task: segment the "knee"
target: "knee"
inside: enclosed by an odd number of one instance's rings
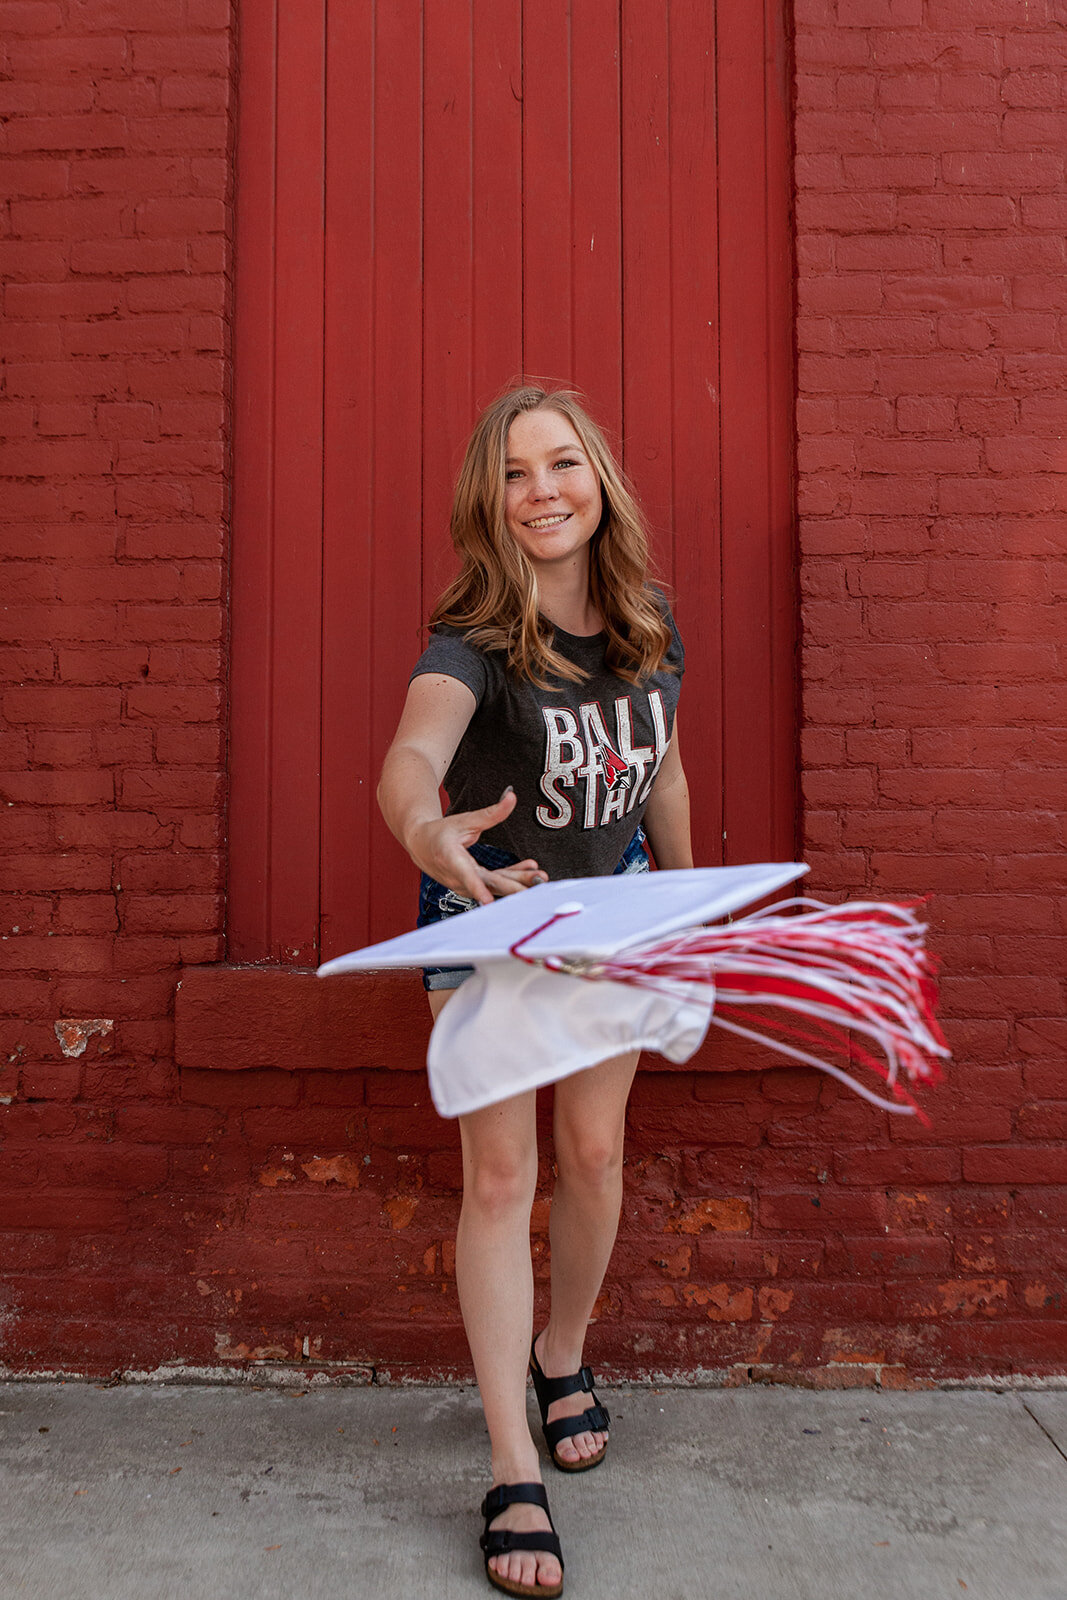
[[[530,1210],[536,1185],[536,1159],[532,1160],[527,1152],[503,1150],[467,1162],[464,1177],[464,1202],[473,1204],[480,1210],[493,1214],[511,1213],[517,1210]]]
[[[622,1142],[586,1134],[557,1145],[557,1165],[560,1178],[566,1183],[595,1191],[610,1190],[621,1181],[622,1163]]]

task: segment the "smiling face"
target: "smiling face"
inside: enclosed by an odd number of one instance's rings
[[[505,470],[505,525],[535,568],[570,563],[587,567],[590,542],[600,523],[602,511],[601,481],[570,422],[560,412],[547,408],[520,413],[509,429]]]

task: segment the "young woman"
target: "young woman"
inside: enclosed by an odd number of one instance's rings
[[[648,870],[645,837],[660,869],[692,867],[688,797],[674,722],[683,664],[682,645],[663,597],[649,582],[647,544],[640,512],[602,434],[572,394],[529,386],[507,392],[482,414],[468,446],[453,502],[452,537],[463,566],[434,609],[430,645],[414,669],[402,718],[383,768],[378,797],[386,821],[422,873],[419,925],[553,878]],[[526,1371],[531,1367],[552,1462],[563,1471],[586,1471],[604,1459],[609,1424],[582,1358],[586,1330],[614,1243],[621,1206],[623,1122],[638,1057],[628,1053],[576,1074],[555,1085],[553,1133],[557,1175],[550,1213],[551,1314],[531,1346],[533,1293],[529,1224],[537,1173],[535,1095],[530,1091],[460,1119],[464,1184],[456,1257],[457,1287],[491,1442],[493,1487],[483,1504],[485,1568],[491,1584],[512,1595],[548,1597],[562,1593],[563,1565],[526,1416]],[[433,970],[424,976],[434,1017],[470,969]],[[438,791],[444,783],[451,805],[443,816]]]

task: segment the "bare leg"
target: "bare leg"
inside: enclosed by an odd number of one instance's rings
[[[556,1084],[554,1130],[558,1174],[550,1215],[551,1265],[551,1316],[537,1343],[537,1358],[550,1378],[578,1372],[588,1324],[616,1238],[622,1198],[622,1161],[626,1106],[637,1063],[637,1053],[630,1053],[576,1074]],[[580,1433],[558,1445],[558,1455],[573,1462],[597,1454],[606,1440],[606,1433]],[[579,1392],[550,1406],[549,1421],[582,1413],[591,1402]]]
[[[493,1484],[541,1481],[539,1455],[529,1430],[526,1407],[526,1380],[533,1316],[533,1283],[530,1244],[530,1216],[537,1178],[535,1095],[532,1091],[460,1118],[464,1181],[463,1200],[457,1237],[456,1274],[461,1307],[490,1438]],[[526,1585],[555,1586],[562,1577],[558,1561],[549,1552],[515,1552],[491,1558],[491,1566],[503,1578]],[[520,1531],[548,1531],[548,1518],[539,1507],[517,1503],[494,1520],[492,1527]],[[430,1001],[435,1017],[451,991],[431,992]]]

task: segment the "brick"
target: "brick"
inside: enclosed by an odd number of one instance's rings
[[[24,117],[13,120],[8,129],[9,148],[14,155],[31,152],[68,150],[73,153],[122,148],[128,135],[128,125],[125,118],[92,112],[92,114],[42,117]]]
[[[915,440],[870,440],[861,441],[858,451],[858,463],[860,471],[903,473],[930,471],[937,472],[978,472],[981,465],[981,448],[979,441]]]
[[[11,722],[58,727],[69,726],[90,726],[100,722],[115,720],[119,714],[120,698],[116,690],[34,686],[7,690],[2,697],[3,713]]]
[[[69,1233],[82,1232],[91,1233],[123,1228],[126,1223],[126,1209],[122,1200],[117,1197],[91,1194],[79,1188],[66,1191],[41,1192],[4,1198],[4,1221],[6,1230],[28,1230],[58,1231],[61,1239]]]
[[[940,157],[941,172],[945,183],[965,186],[970,193],[988,188],[994,193],[1015,192],[1056,187],[1062,182],[1063,164],[1061,156],[1047,152],[1018,150],[1009,153],[986,150],[974,150],[966,152],[950,151]]]
[[[847,186],[866,190],[907,189],[933,189],[937,180],[937,162],[934,156],[925,154],[847,155],[842,160],[844,181]],[[928,241],[922,253],[924,259],[934,260],[932,246],[934,241]]]
[[[124,277],[128,274],[157,273],[172,273],[184,270],[186,262],[185,251],[181,241],[170,239],[132,239],[112,240],[101,238],[76,242],[71,247],[70,264],[73,271],[87,273],[112,273]]]
[[[1005,111],[1001,131],[1001,141],[1004,148],[1010,150],[1029,150],[1035,148],[1057,148],[1062,141],[1065,129],[1065,119],[1063,109],[1050,110],[1025,108]]]
[[[194,74],[227,75],[230,70],[230,45],[226,34],[204,35],[187,30],[174,34],[140,34],[132,36],[130,43],[133,68],[139,74],[158,75],[179,72]]]
[[[973,356],[945,352],[926,356],[886,356],[879,362],[878,385],[885,392],[894,395],[901,393],[976,394],[991,393],[996,387],[996,365],[989,357]]]
[[[4,26],[7,37],[29,37],[50,34],[62,27],[64,21],[61,7],[50,0],[9,0],[5,7]]]
[[[2,805],[0,809],[0,842],[12,849],[40,849],[48,846],[50,839],[49,815],[44,811],[30,812],[16,810],[14,806]]]
[[[48,805],[89,805],[111,803],[114,798],[114,781],[109,772],[40,770],[29,772],[0,773],[0,796],[11,804]]]
[[[219,855],[206,852],[170,852],[122,856],[118,869],[124,889],[131,892],[158,892],[208,888],[218,886],[223,864]]]
[[[921,0],[837,0],[837,24],[842,27],[883,28],[921,26],[923,19]]]
[[[54,81],[67,75],[91,79],[94,74],[105,76],[120,73],[126,65],[126,41],[120,37],[75,37],[54,36],[23,41],[10,47],[9,57],[11,69],[29,80],[38,76]]]
[[[51,854],[9,855],[5,861],[4,882],[7,890],[32,889],[42,892],[101,889],[110,887],[111,866],[110,857],[99,855]]]
[[[858,271],[895,272],[912,271],[921,272],[936,269],[939,264],[939,252],[936,240],[918,235],[878,235],[846,237],[839,240],[836,253],[837,266],[842,272]]]
[[[1026,1140],[1067,1142],[1067,1101],[1050,1101],[1030,1104],[1021,1108],[1018,1114],[1016,1127],[1019,1137]],[[1067,1092],[1067,1081],[1060,1087]]]
[[[1028,1145],[1000,1148],[976,1148],[963,1151],[963,1173],[966,1181],[981,1184],[1008,1183],[1014,1185],[1028,1185],[1067,1184],[1067,1150],[1061,1144],[1043,1147]]]
[[[222,902],[219,896],[176,892],[165,895],[140,895],[124,892],[120,904],[123,930],[133,934],[156,933],[187,933],[213,930],[221,926]]]
[[[182,352],[188,343],[188,327],[180,316],[144,314],[116,321],[92,322],[67,321],[62,324],[65,353],[75,357],[137,354],[149,351],[155,353]]]
[[[1002,126],[1000,107],[992,107],[987,111],[967,111],[958,106],[943,109],[913,110],[903,113],[887,110],[879,119],[879,130],[885,145],[899,151],[968,152],[986,152],[998,145]]]
[[[960,29],[967,30],[977,27],[997,27],[1005,23],[1005,31],[1019,25],[1019,10],[1012,0],[930,0],[925,16],[929,27],[941,27],[946,30]],[[1041,27],[1041,22],[1054,21],[1044,0],[1033,0],[1033,5],[1027,6],[1027,27]]]
[[[127,715],[133,718],[144,718],[156,724],[170,722],[191,723],[218,722],[222,711],[221,688],[197,685],[174,686],[146,684],[128,689],[125,698]]]
[[[1009,287],[1006,278],[961,274],[956,277],[930,277],[926,275],[910,275],[906,278],[892,278],[886,283],[882,301],[887,313],[905,310],[927,310],[994,309],[1008,305]]]
[[[804,66],[828,66],[859,67],[868,62],[870,53],[866,35],[859,32],[850,33],[832,26],[819,26],[825,15],[820,4],[818,14],[808,18],[798,12],[798,21],[807,24],[798,28],[796,44],[798,62]]]
[[[765,1190],[759,1197],[758,1216],[761,1229],[773,1232],[799,1232],[824,1234],[843,1228],[852,1231],[866,1227],[880,1228],[887,1219],[886,1197],[883,1193],[854,1191],[844,1192],[824,1188],[817,1192]]]
[[[201,765],[221,768],[225,760],[226,739],[222,727],[162,727],[155,732],[156,757],[162,765],[194,766]]]
[[[220,777],[209,771],[168,768],[128,770],[119,776],[119,805],[129,809],[159,806],[185,809],[190,807],[214,811],[221,801],[222,789]]]
[[[848,1184],[859,1183],[868,1186],[882,1183],[894,1185],[915,1184],[940,1184],[958,1181],[962,1173],[959,1152],[951,1149],[926,1149],[897,1147],[893,1149],[857,1150],[835,1156],[833,1165],[836,1180]]]
[[[886,107],[898,107],[903,106],[928,108],[937,104],[940,97],[941,81],[938,74],[932,71],[922,72],[916,71],[881,76],[875,80],[879,105]]]
[[[937,329],[931,317],[878,316],[871,317],[840,317],[831,327],[826,348],[841,347],[858,351],[897,350],[911,353],[935,349],[937,342]]]
[[[114,283],[75,283],[11,283],[4,294],[5,309],[11,317],[33,319],[50,317],[105,317],[121,310],[125,301],[125,289]]]
[[[130,605],[126,613],[126,632],[133,640],[142,640],[151,644],[173,641],[194,642],[209,642],[219,638],[222,628],[221,612],[214,606],[142,606]]]
[[[1003,40],[1003,57],[1006,68],[1040,67],[1046,65],[1067,65],[1067,46],[1061,29],[1054,28],[1048,31],[1031,30],[1021,31],[1008,30]]]
[[[1011,280],[1011,301],[1016,310],[1064,310],[1067,305],[1067,299],[1062,292],[1062,286],[1055,274],[1021,275]]]

